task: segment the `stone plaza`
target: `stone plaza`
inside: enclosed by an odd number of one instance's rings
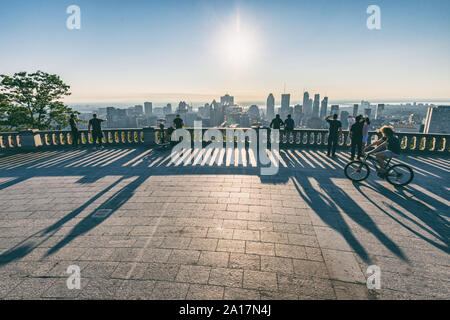
[[[173,162],[169,152],[141,146],[109,146],[100,150],[84,147],[77,149],[47,149],[4,154],[0,159],[0,299],[220,299],[450,299],[450,214],[449,205],[450,157],[434,155],[404,155],[396,161],[408,163],[415,172],[414,181],[406,187],[395,188],[372,173],[368,180],[355,184],[344,176],[343,168],[350,158],[347,151],[338,152],[337,158],[328,158],[322,149],[281,149],[278,154],[280,167],[277,175],[261,177],[258,165],[244,155],[243,164],[230,164],[227,158],[220,162],[204,161],[194,149],[192,163]],[[367,268],[374,264],[381,269],[381,288],[368,290],[366,282],[368,277]],[[81,289],[69,289],[67,268],[74,265],[80,268]]]

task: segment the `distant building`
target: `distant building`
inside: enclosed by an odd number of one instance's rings
[[[224,106],[225,105],[231,106],[234,105],[234,97],[229,95],[230,94],[227,94],[223,96],[220,99],[220,104]]]
[[[439,106],[437,107],[429,107],[427,113],[424,129],[424,133],[450,133],[450,106]]]
[[[275,109],[274,111],[275,105],[275,101],[274,97],[272,93],[270,93],[267,99],[266,110],[266,116],[267,120],[271,121],[275,116]]]
[[[384,104],[378,104],[376,109],[375,118],[376,120],[377,118],[377,120],[382,118],[385,106]]]
[[[320,94],[315,94],[314,99],[312,112],[312,116],[315,117],[319,117],[320,99]]]
[[[331,108],[330,115],[337,114],[339,113],[339,105],[332,105]]]
[[[359,106],[358,104],[354,104],[353,107],[353,112],[352,114],[355,118],[358,114],[358,110]]]
[[[348,123],[347,119],[349,115],[350,114],[346,111],[341,111],[340,116],[340,120],[342,124],[342,127],[344,130],[348,129]]]
[[[365,108],[364,111],[364,116],[370,118],[371,114],[371,110],[372,112],[371,108]]]
[[[172,112],[172,106],[169,102],[166,106],[165,108],[164,106],[164,114],[171,114]]]
[[[303,115],[303,106],[298,104],[294,106],[293,114],[293,118],[296,126],[299,126],[302,121]]]
[[[290,94],[282,94],[281,97],[281,103],[280,116],[283,118],[285,118],[289,112],[290,102]]]
[[[147,115],[151,115],[153,111],[152,108],[152,102],[144,102],[144,107],[146,116]]]
[[[328,103],[328,97],[324,97],[321,103],[320,114],[320,118],[322,118],[322,120],[325,116],[326,118],[327,113]]]
[[[306,91],[305,90],[303,97],[303,112],[305,116],[310,116],[312,113],[312,108],[310,108],[309,101],[310,103],[309,93]]]
[[[143,106],[141,105],[135,105],[134,110],[135,108],[135,115],[143,115],[144,113]]]

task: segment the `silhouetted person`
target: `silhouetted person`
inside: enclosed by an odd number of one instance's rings
[[[280,116],[278,113],[275,118],[271,121],[270,126],[270,128],[274,129],[278,129],[278,130],[282,127],[280,126],[284,126],[284,123],[280,117]]]
[[[177,114],[175,120],[174,118],[173,123],[175,127],[175,129],[179,129],[183,128],[184,123],[182,119],[181,119],[179,114]]]
[[[291,116],[291,114],[289,114],[288,113],[287,118],[284,122],[286,135],[286,138],[288,141],[293,132],[295,125],[295,123]]]
[[[78,128],[77,118],[75,114],[71,114],[69,122],[71,128],[72,146],[74,147],[78,147],[78,144],[80,136]]]
[[[102,142],[103,134],[101,128],[101,123],[107,119],[99,119],[97,114],[93,113],[93,118],[89,120],[88,129],[90,133],[92,128],[92,135],[93,141],[95,148],[97,145],[97,138],[99,141],[99,146],[102,147]]]
[[[361,159],[360,158],[362,154],[363,131],[363,130],[365,119],[360,115],[358,115],[355,119],[355,123],[351,126],[350,130],[351,146],[351,155],[350,160],[354,160],[356,148],[357,150],[357,159]]]
[[[341,121],[337,120],[337,114],[334,114],[332,120],[328,119],[332,116],[330,115],[328,116],[324,119],[328,122],[329,126],[328,145],[327,156],[331,156],[334,157],[335,155],[336,149],[338,142],[339,137],[342,133],[342,125]]]

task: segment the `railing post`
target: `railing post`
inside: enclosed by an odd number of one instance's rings
[[[42,141],[39,132],[39,130],[35,129],[27,129],[29,130],[24,130],[19,132],[20,140],[21,144],[21,148],[26,149],[35,149],[42,146]]]

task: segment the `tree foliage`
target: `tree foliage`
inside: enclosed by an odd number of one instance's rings
[[[0,125],[6,128],[19,130],[28,128],[44,130],[49,129],[55,129],[59,130],[68,125],[71,113],[78,113],[60,101],[64,97],[70,95],[69,86],[63,82],[58,75],[38,71],[34,73],[21,72],[16,73],[12,76],[4,75],[0,75],[1,80],[0,85]]]

